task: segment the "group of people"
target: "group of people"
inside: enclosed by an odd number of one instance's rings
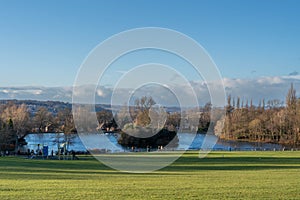
[[[6,156],[10,155],[10,153],[7,149],[6,151],[1,151],[0,154],[0,158],[2,156]]]
[[[132,146],[131,149],[132,152],[137,152],[141,150],[139,149],[134,146]],[[148,145],[146,148],[146,151],[149,152],[151,151],[152,147]],[[162,146],[158,146],[157,149],[159,151],[164,149],[164,147]]]

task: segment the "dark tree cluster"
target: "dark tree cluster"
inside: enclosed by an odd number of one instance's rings
[[[150,137],[145,138],[137,137],[130,135],[124,132],[121,132],[121,135],[118,141],[119,144],[126,147],[146,148],[151,148],[164,147],[168,145],[168,147],[176,147],[178,144],[178,140],[177,133],[174,131],[170,131],[167,129],[163,129],[154,135]]]
[[[11,119],[6,122],[0,121],[0,150],[1,154],[3,154],[7,151],[14,151],[15,149],[16,141],[16,137],[17,137],[16,133],[13,129],[13,123]]]

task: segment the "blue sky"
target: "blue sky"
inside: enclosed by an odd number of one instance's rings
[[[218,66],[223,77],[232,78],[254,78],[262,76],[283,76],[295,71],[300,71],[300,1],[279,1],[275,0],[253,1],[185,1],[157,0],[147,1],[143,0],[117,1],[29,1],[10,1],[0,1],[0,86],[69,86],[73,84],[78,69],[83,60],[94,47],[102,41],[114,34],[128,29],[151,26],[169,28],[179,31],[193,38],[205,48]]]

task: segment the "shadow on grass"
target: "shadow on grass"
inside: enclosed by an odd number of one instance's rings
[[[117,171],[106,166],[91,157],[84,160],[31,160],[15,157],[10,157],[6,158],[0,158],[0,177],[4,179],[73,179],[75,180],[86,179],[87,177],[95,179],[99,178],[103,175],[125,175],[132,176],[132,174]],[[160,170],[154,173],[148,173],[149,176],[173,175],[183,175],[189,172],[213,170],[226,170],[230,171],[241,170],[265,170],[296,169],[300,169],[300,158],[292,157],[261,157],[257,156],[247,157],[208,157],[200,160],[195,154],[192,156],[183,156],[171,165]],[[137,176],[146,174],[133,174]]]
[[[206,158],[200,159],[196,157],[186,157],[182,156],[184,157],[179,158],[176,162],[169,166],[163,169],[163,171],[184,171],[207,170],[265,170],[288,169],[300,169],[300,158],[292,157],[258,157],[260,156],[255,157],[251,156],[252,157],[224,157]]]

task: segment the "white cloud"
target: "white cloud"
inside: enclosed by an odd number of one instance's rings
[[[279,84],[284,83],[284,81],[282,77],[274,76],[276,77],[262,77],[257,79],[257,82],[261,84],[271,85],[274,84]]]
[[[291,76],[260,77],[255,79],[236,79],[224,78],[223,81],[226,92],[234,97],[238,96],[245,100],[253,100],[255,104],[261,99],[277,99],[284,100],[291,83],[293,83],[299,97],[300,97],[300,75],[295,75]],[[48,100],[72,101],[72,87],[0,87],[0,99],[25,99]],[[144,95],[149,95],[153,96],[157,103],[164,105],[178,105],[178,102],[175,96],[164,86],[159,87],[145,87],[133,93],[131,89],[121,88],[114,91],[116,100],[121,105],[126,102],[130,94],[132,98]],[[112,88],[102,86],[97,87],[89,85],[79,86],[76,90],[76,95],[81,96],[83,100],[91,92],[95,91],[96,103],[110,104],[113,92]],[[215,87],[221,87],[220,83],[206,83],[202,81],[193,81],[191,84],[196,94],[200,104],[204,104],[210,101],[210,96],[206,85],[211,85]],[[177,85],[169,88],[172,88],[185,97],[191,97],[191,92],[187,88],[187,86],[181,86]]]

